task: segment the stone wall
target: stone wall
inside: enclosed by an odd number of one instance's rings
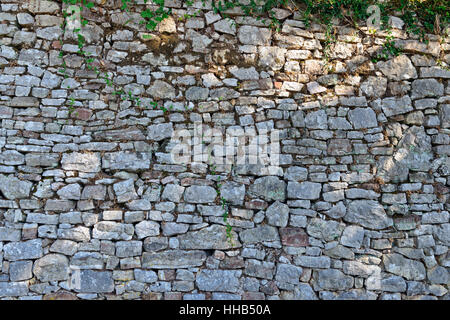
[[[376,35],[342,25],[335,28],[337,41],[325,49],[325,27],[315,24],[306,29],[298,14],[285,10],[277,11],[281,24],[278,32],[236,10],[230,12],[234,24],[206,8],[189,20],[178,19],[188,12],[179,0],[168,1],[174,12],[149,39],[138,15],[144,6],[133,7],[131,17],[119,9],[120,1],[109,0],[83,15],[90,21],[83,31],[88,42],[85,50],[94,53],[98,66],[112,75],[114,90],[87,68],[72,33],[65,33],[62,46],[68,78],[60,76],[61,5],[57,2],[2,0],[0,16],[0,249],[0,299],[372,299],[448,299],[450,227],[448,208],[450,155],[450,72],[441,65],[450,62],[450,40],[429,34],[427,44],[406,33],[402,21],[394,18],[392,33],[403,54],[384,61],[372,61],[387,34],[379,31]],[[269,176],[251,165],[217,167],[215,175],[207,164],[178,165],[169,161],[171,132],[183,128],[191,129],[199,119],[207,125],[225,128],[235,126],[249,130],[278,129],[281,133],[280,169]],[[157,101],[157,109],[142,107],[112,94],[119,87],[147,101]],[[228,241],[217,189],[228,202],[232,244]],[[71,101],[76,109],[72,113],[68,107]]]

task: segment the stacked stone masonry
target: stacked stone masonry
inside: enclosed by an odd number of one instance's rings
[[[70,33],[65,34],[62,48],[69,77],[60,76],[61,2],[1,0],[0,22],[0,299],[440,299],[449,299],[450,265],[449,181],[450,177],[450,71],[440,66],[439,61],[450,63],[450,39],[429,34],[427,44],[406,33],[403,23],[395,18],[392,33],[403,53],[384,61],[372,62],[371,57],[384,41],[386,32],[371,33],[340,25],[330,51],[325,55],[325,26],[314,24],[307,29],[296,12],[277,10],[281,24],[278,31],[253,18],[245,17],[237,9],[230,12],[232,23],[197,3],[189,11],[179,0],[165,1],[174,12],[149,39],[138,15],[144,4],[127,13],[119,9],[120,1],[109,0],[83,15],[90,21],[83,31],[87,40],[86,50],[94,53],[102,68],[111,72],[114,85],[167,108],[174,106],[168,111],[139,107],[129,101],[120,101],[103,81],[87,68]],[[217,175],[212,175],[207,164],[180,165],[169,162],[171,132],[177,129],[192,129],[195,120],[224,129],[232,126],[255,130],[278,129],[281,133],[280,169],[268,177],[251,165],[217,168]],[[217,191],[217,176],[223,177],[222,194],[229,202],[232,245],[228,242]],[[184,21],[179,18],[200,8],[200,15]],[[67,106],[73,97],[76,110],[71,114]]]

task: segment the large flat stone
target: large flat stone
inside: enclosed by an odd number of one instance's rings
[[[387,216],[383,207],[379,202],[372,200],[356,200],[350,202],[347,207],[347,212],[343,219],[347,222],[354,223],[358,224],[364,227],[369,229],[373,229],[377,230],[386,228],[393,225],[393,219]]]
[[[239,236],[241,240],[244,244],[256,243],[260,243],[276,241],[280,240],[277,228],[266,225],[262,225],[264,226],[259,226],[255,228],[251,229],[244,230],[240,232]]]
[[[242,272],[237,270],[202,270],[196,279],[196,283],[199,290],[205,291],[238,292],[240,284],[239,278]]]
[[[28,292],[28,286],[26,282],[0,282],[0,297],[12,297],[23,296],[27,294]]]
[[[413,280],[417,281],[422,280],[426,278],[426,270],[422,262],[406,258],[402,255],[394,253],[395,254],[387,254],[383,255],[383,263],[385,267],[386,271],[396,275],[402,276],[408,280]]]
[[[138,170],[149,169],[151,160],[151,154],[144,152],[115,152],[111,153],[107,153],[103,156],[102,163],[102,169],[119,170],[136,171]]]
[[[39,259],[34,263],[33,272],[36,277],[42,282],[67,280],[69,277],[69,263],[68,258],[61,254],[49,254]]]
[[[100,164],[101,160],[99,153],[82,153],[75,152],[69,153],[64,154],[61,163],[62,169],[67,170],[72,170],[84,172],[99,172],[101,168]]]
[[[206,259],[206,255],[204,251],[192,250],[194,251],[174,250],[167,250],[167,251],[155,253],[145,252],[143,253],[142,262],[142,267],[150,269],[168,269],[183,268],[198,267],[202,265]]]
[[[19,180],[18,178],[10,176],[5,176],[0,174],[0,190],[4,197],[11,200],[18,199],[23,199],[29,197],[30,192],[33,184],[28,181]]]
[[[232,240],[231,238],[232,245],[228,240],[225,226],[217,225],[213,225],[206,228],[204,228],[198,231],[194,231],[181,235],[177,237],[179,244],[180,249],[198,249],[209,250],[213,249],[220,250],[225,250],[233,248],[237,248],[241,247],[241,243],[239,242],[238,237],[235,231],[231,231]]]
[[[42,257],[43,253],[42,244],[42,240],[40,239],[31,240],[22,242],[11,242],[4,245],[3,249],[4,255],[4,259],[12,261],[23,260],[36,259]]]
[[[248,194],[255,197],[260,197],[267,201],[274,200],[284,201],[286,198],[286,183],[275,176],[269,176],[256,179],[253,184],[250,185],[249,189]]]
[[[108,293],[114,291],[114,283],[111,271],[101,271],[85,270],[81,270],[73,273],[71,277],[71,285],[73,289],[77,292],[88,293]]]

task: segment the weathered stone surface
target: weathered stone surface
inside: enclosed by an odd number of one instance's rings
[[[154,253],[144,252],[142,259],[142,267],[150,269],[163,269],[180,268],[184,268],[197,267],[202,265],[206,259],[206,255],[203,251],[193,250],[189,251],[179,250],[167,250],[160,253]]]
[[[269,280],[273,279],[275,272],[275,264],[271,262],[261,261],[253,259],[247,259],[245,263],[244,275],[245,274],[253,277],[260,278]]]
[[[273,70],[280,70],[285,63],[285,59],[286,49],[277,47],[267,47],[259,47],[259,66],[269,68]]]
[[[25,157],[23,154],[14,150],[7,150],[1,153],[0,154],[0,164],[9,165],[19,165],[24,163]]]
[[[377,120],[375,112],[370,108],[355,108],[357,109],[352,109],[348,114],[349,116],[349,120],[352,124],[355,129],[369,128],[378,126],[377,125]]]
[[[392,97],[383,99],[382,102],[382,109],[384,113],[387,117],[393,116],[406,113],[412,111],[413,109],[411,100],[409,96],[404,96],[400,98],[398,98]]]
[[[266,213],[267,220],[269,225],[271,225],[279,227],[286,227],[289,219],[289,207],[286,205],[278,201],[277,201],[267,208]]]
[[[155,236],[159,235],[160,231],[160,227],[158,223],[153,221],[143,221],[139,223],[137,223],[135,228],[136,234],[139,240],[140,239],[145,238],[151,236]]]
[[[133,226],[131,225],[124,224],[111,221],[102,221],[95,224],[92,233],[92,237],[97,239],[112,240],[131,240],[134,230]],[[138,226],[136,226],[136,232],[139,237],[138,230]]]
[[[80,226],[76,227],[67,229],[58,229],[57,234],[58,238],[61,239],[86,242],[90,240],[91,238],[90,233],[90,229],[86,227]]]
[[[214,291],[237,292],[239,289],[240,283],[239,278],[242,272],[237,270],[202,270],[196,278],[196,284],[199,290],[206,291]]]
[[[286,246],[299,247],[308,246],[309,244],[309,238],[305,231],[301,228],[280,228],[279,230],[281,238],[282,244]]]
[[[162,124],[152,125],[148,127],[148,133],[147,137],[151,140],[160,141],[171,137],[173,132],[173,125],[170,123],[164,123]]]
[[[64,255],[58,254],[49,254],[39,259],[34,263],[33,270],[34,275],[42,282],[53,281],[58,281],[67,280],[69,277],[69,263],[68,259]]]
[[[225,226],[215,225],[196,231],[192,231],[185,234],[177,237],[179,244],[180,249],[198,249],[209,250],[213,249],[220,250],[224,250],[234,248],[239,248],[241,245],[238,239],[236,232],[234,231],[231,232],[231,245],[227,237],[226,228]]]
[[[117,199],[118,202],[126,202],[130,200],[137,199],[138,197],[135,188],[133,179],[127,179],[129,180],[122,181],[114,184],[113,186]]]
[[[294,289],[294,299],[299,300],[318,300],[317,296],[309,284],[304,283],[300,283],[298,287],[296,286]]]
[[[330,220],[324,220],[316,218],[313,218],[308,225],[306,230],[309,235],[313,237],[327,241],[337,240],[340,236],[344,230],[344,226],[336,221]]]
[[[306,180],[308,175],[308,171],[306,168],[294,166],[292,166],[288,168],[287,169],[284,176],[285,178],[286,179],[294,181],[297,181],[302,180],[300,181]]]
[[[18,281],[22,281],[31,279],[33,277],[32,270],[33,262],[31,261],[15,261],[10,264],[9,268],[10,280],[14,282]]]
[[[271,226],[263,225],[265,226],[260,226],[252,229],[244,230],[240,232],[239,236],[242,242],[246,244],[249,243],[255,243],[264,242],[279,241],[279,236],[277,228]]]
[[[0,227],[0,241],[20,241],[21,239],[21,230],[17,229],[10,228],[4,227]]]
[[[286,283],[298,286],[300,284],[299,279],[303,272],[303,269],[299,267],[293,265],[281,263],[280,262],[277,266],[275,280],[281,283]]]
[[[3,250],[4,258],[11,261],[24,260],[35,259],[39,258],[43,255],[42,242],[41,238],[22,242],[10,242],[4,245]]]
[[[364,235],[364,228],[357,226],[347,226],[344,230],[341,238],[340,243],[347,247],[360,248],[363,241]]]
[[[256,70],[255,67],[245,68],[240,68],[236,66],[233,66],[229,68],[230,73],[235,77],[240,80],[258,80],[259,78],[259,74]]]
[[[286,197],[286,186],[285,182],[274,176],[269,176],[256,179],[252,185],[250,185],[248,193],[255,197],[261,197],[265,200],[273,200],[284,201]]]
[[[57,191],[58,196],[63,199],[74,200],[79,200],[81,197],[81,187],[79,184],[73,183],[75,184],[70,184],[66,186],[65,186]]]
[[[430,162],[432,158],[431,145],[431,139],[426,134],[423,127],[412,126],[406,131],[399,143],[392,158],[388,158],[378,164],[378,175],[386,182],[390,181],[394,182],[399,181],[405,181],[407,178],[410,170],[419,171],[428,171],[431,165]]]
[[[27,294],[28,292],[28,286],[26,282],[0,282],[0,297],[14,297],[23,296]]]
[[[240,27],[238,31],[238,38],[241,43],[249,45],[268,45],[270,42],[271,34],[271,30],[264,28],[260,28],[252,26],[248,26],[244,25],[245,26]]]
[[[445,245],[448,246],[450,243],[450,223],[446,223],[441,225],[433,227],[433,235],[440,241]]]
[[[353,279],[351,276],[347,276],[339,270],[335,269],[327,269],[318,271],[318,275],[317,282],[321,289],[326,290],[347,290],[353,287]]]
[[[166,200],[174,202],[180,202],[181,199],[185,189],[185,187],[173,184],[169,184],[164,187],[164,190],[161,196],[162,200]]]
[[[427,272],[427,277],[432,284],[438,284],[447,285],[449,281],[450,277],[449,273],[446,267],[437,266],[432,269],[428,269]]]
[[[326,46],[325,25],[306,26],[300,14],[281,7],[272,10],[281,25],[278,31],[268,27],[267,21],[243,15],[240,7],[228,9],[225,16],[215,13],[210,3],[165,1],[174,14],[159,23],[152,34],[139,24],[140,12],[117,10],[118,0],[100,4],[99,10],[83,10],[89,23],[80,30],[86,40],[83,48],[92,59],[92,66],[79,54],[76,32],[61,33],[61,1],[34,0],[26,1],[9,0],[0,7],[0,299],[39,300],[78,299],[176,299],[439,300],[449,299],[450,225],[448,209],[450,169],[450,80],[448,43],[430,34],[426,43],[408,33],[399,17],[390,17],[395,45],[403,52],[375,62],[387,37],[383,32],[368,36],[337,23],[336,42]],[[258,137],[258,162],[216,164],[212,156],[255,151],[215,147],[212,154],[199,161],[192,152],[201,148],[206,154],[212,142],[207,131],[213,127],[219,133],[244,132],[246,144],[255,133]],[[192,158],[182,163],[176,162],[171,153],[189,140]],[[279,134],[279,144],[263,145],[265,131]],[[196,13],[194,17],[178,20],[177,16]],[[202,125],[202,135],[195,135],[198,122]]]
[[[381,279],[380,275],[376,275],[369,277],[366,281],[366,285],[368,290],[381,290],[387,292],[405,292],[407,287],[406,281],[402,277],[398,276],[388,276]]]
[[[0,190],[4,197],[11,200],[18,199],[23,199],[29,196],[32,185],[32,183],[28,181],[24,181],[12,176],[5,176],[0,174]]]
[[[318,111],[310,112],[306,115],[305,120],[305,125],[307,128],[314,129],[327,129],[328,127],[327,121],[328,121],[327,115],[324,110],[320,110]]]
[[[179,234],[183,234],[187,232],[189,228],[189,225],[187,224],[172,222],[165,222],[167,223],[162,223],[161,228],[162,228],[162,232],[164,236],[173,236]]]
[[[84,187],[81,195],[81,199],[84,200],[101,200],[105,199],[106,193],[106,187],[102,185],[89,185]]]
[[[82,153],[75,152],[71,153],[63,154],[61,163],[63,169],[68,170],[74,170],[84,172],[99,172],[101,168],[101,161],[100,154],[96,153]]]
[[[158,280],[158,276],[157,275],[154,271],[148,270],[134,269],[134,276],[136,280],[136,281],[146,283],[153,283],[157,281]]]
[[[140,241],[119,241],[117,242],[116,243],[116,256],[121,257],[125,257],[140,256],[142,253],[142,242]]]
[[[159,80],[155,80],[155,81],[151,87],[147,90],[147,93],[156,99],[174,99],[175,97],[175,88],[166,82],[164,81]]]
[[[223,33],[232,34],[232,35],[236,34],[236,24],[230,19],[224,19],[214,23],[214,27],[215,31],[221,32]]]
[[[302,199],[311,200],[318,199],[320,195],[322,187],[321,184],[307,181],[299,183],[289,181],[287,189],[288,194],[288,198],[293,199]]]
[[[383,229],[388,227],[392,225],[393,223],[392,219],[386,215],[385,211],[381,204],[376,201],[372,200],[354,200],[349,203],[347,207],[347,212],[345,216],[344,215],[344,220],[351,223],[355,223],[369,229]]]
[[[184,199],[186,202],[193,203],[209,203],[214,202],[215,198],[216,198],[217,194],[215,189],[209,186],[191,186],[187,188],[186,189],[184,195]]]
[[[382,77],[379,77],[369,76],[366,81],[362,82],[360,88],[361,92],[368,97],[376,98],[380,98],[385,94],[387,87],[387,79]]]
[[[372,265],[368,265],[358,261],[344,261],[343,266],[343,271],[345,274],[367,278],[370,276],[375,276],[380,274],[381,268],[378,266]]]
[[[226,201],[232,205],[243,205],[245,194],[245,185],[233,182],[224,182],[221,187],[220,190],[221,195]]]
[[[411,98],[414,99],[428,97],[438,97],[443,95],[444,91],[444,85],[439,82],[435,79],[419,79],[412,82],[412,91]]]
[[[116,152],[112,153],[107,153],[103,156],[102,161],[102,169],[121,170],[125,169],[131,171],[135,171],[143,169],[149,169],[150,165],[151,158],[151,154],[143,152],[132,153],[124,152]]]
[[[79,282],[75,276],[71,276],[71,283],[74,290],[78,292],[89,293],[108,293],[114,291],[114,283],[111,271],[102,271],[84,270],[79,271]]]
[[[144,140],[145,138],[144,134],[142,132],[139,128],[135,127],[128,127],[128,128],[116,130],[111,130],[96,132],[93,133],[94,138],[97,140],[116,141],[125,140],[129,140],[129,139],[134,141],[139,140]]]
[[[414,260],[408,259],[403,256],[399,254],[394,253],[392,254],[387,254],[383,255],[383,264],[387,271],[393,274],[401,276],[409,280],[421,280],[425,279],[426,275],[426,270],[424,266],[421,262]]]
[[[389,80],[398,81],[417,78],[417,74],[416,70],[407,55],[401,55],[385,62],[381,61],[377,63],[377,67],[382,71],[384,75],[388,77]]]
[[[330,139],[328,143],[327,152],[329,155],[338,156],[344,156],[352,153],[352,146],[349,139]]]
[[[191,87],[186,91],[185,96],[186,94],[186,99],[192,101],[206,100],[208,97],[209,93],[209,89],[198,87]]]
[[[60,253],[68,256],[72,256],[77,250],[78,249],[78,245],[75,241],[67,240],[57,240],[51,245],[50,250],[52,252]]]
[[[318,269],[325,269],[330,268],[331,264],[331,259],[327,256],[299,256],[294,259],[295,264],[304,267]]]

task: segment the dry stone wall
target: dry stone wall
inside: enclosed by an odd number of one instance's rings
[[[388,33],[372,33],[341,25],[335,28],[336,41],[326,48],[325,26],[314,24],[307,29],[296,12],[277,10],[281,24],[278,32],[236,10],[229,12],[233,23],[199,4],[194,5],[201,13],[189,20],[178,18],[189,12],[180,0],[165,1],[174,11],[149,38],[137,10],[127,13],[119,9],[120,1],[107,0],[83,15],[90,21],[83,31],[87,39],[86,50],[94,53],[97,65],[110,73],[115,89],[120,87],[147,101],[157,101],[159,108],[146,108],[120,98],[86,66],[72,34],[62,35],[61,3],[53,1],[2,0],[0,16],[0,299],[440,299],[448,299],[450,227],[449,219],[450,71],[441,65],[450,62],[450,39],[429,34],[427,44],[407,34],[401,20],[393,19],[392,35],[403,53],[387,60],[372,61]],[[195,120],[219,128],[238,127],[248,130],[280,129],[280,169],[268,175],[252,165],[218,166],[214,175],[207,163],[179,165],[170,162],[171,136],[176,129],[192,129]],[[230,214],[225,224],[217,191],[226,199]],[[67,66],[67,79],[58,72],[62,62],[60,49]],[[232,227],[228,240],[226,223]],[[71,113],[69,101],[76,107]]]

